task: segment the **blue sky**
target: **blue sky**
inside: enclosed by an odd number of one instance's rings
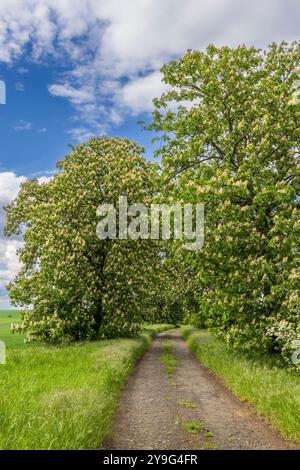
[[[52,96],[47,87],[55,80],[56,73],[61,72],[59,65],[55,66],[28,63],[23,60],[15,62],[14,66],[3,64],[0,69],[0,78],[6,83],[6,105],[0,107],[0,135],[1,141],[0,172],[14,172],[19,175],[24,175],[31,177],[46,175],[55,169],[55,164],[68,150],[68,143],[77,144],[80,138],[73,134],[75,130],[81,127],[74,115],[74,110],[70,102],[62,97]],[[138,140],[141,144],[146,146],[148,155],[151,156],[151,136],[147,133],[141,131],[141,127],[137,123],[138,119],[148,119],[147,114],[142,113],[137,116],[128,116],[124,121],[117,125],[112,124],[107,128],[105,133],[112,135],[125,136]]]
[[[160,95],[164,88],[159,70],[163,64],[181,55],[189,48],[205,49],[208,44],[236,46],[242,44],[265,47],[272,42],[299,40],[300,8],[299,0],[169,0],[0,0],[0,80],[6,81],[7,103],[0,107],[0,309],[9,307],[5,286],[14,276],[19,268],[16,249],[22,245],[22,240],[7,240],[3,238],[4,214],[1,207],[16,196],[20,183],[30,177],[48,178],[54,170],[56,162],[68,152],[68,143],[76,144],[94,135],[124,136],[136,140],[145,146],[148,159],[152,156],[151,136],[142,131],[136,121],[149,119],[153,98]]]

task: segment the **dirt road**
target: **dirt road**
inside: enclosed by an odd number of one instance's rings
[[[162,334],[155,338],[150,349],[137,366],[123,394],[115,420],[112,435],[104,447],[108,450],[134,450],[138,449],[159,450],[238,449],[286,449],[290,448],[288,443],[262,420],[257,417],[251,407],[240,402],[229,392],[221,382],[212,375],[195,359],[177,331]],[[167,339],[173,344],[173,353],[176,359],[176,370],[171,376],[167,374],[161,360]]]

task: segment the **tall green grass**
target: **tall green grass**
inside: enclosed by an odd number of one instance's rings
[[[245,353],[234,350],[222,340],[203,330],[199,330],[189,327],[182,327],[182,334],[188,345],[200,361],[218,376],[222,378],[229,389],[243,401],[251,403],[260,415],[266,417],[273,426],[281,431],[285,437],[300,443],[300,377],[290,374],[275,356],[265,355],[257,353]]]
[[[120,393],[136,362],[149,346],[153,333],[169,329],[170,325],[149,326],[138,338],[107,340],[77,343],[67,346],[41,346],[17,348],[8,347],[6,365],[0,365],[0,449],[99,449],[111,429],[112,418],[117,405]]]
[[[15,310],[0,310],[0,339],[6,343],[6,348],[24,348],[25,345],[24,340],[24,335],[19,333],[17,334],[12,334],[10,331],[11,323],[17,323],[21,322],[20,315],[19,311]]]

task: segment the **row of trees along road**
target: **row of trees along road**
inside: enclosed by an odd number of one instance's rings
[[[299,175],[299,102],[295,88],[299,78],[300,42],[273,44],[266,50],[244,47],[233,48],[209,46],[205,52],[190,50],[181,58],[163,67],[162,73],[166,91],[154,101],[153,119],[148,128],[158,136],[160,164],[146,162],[139,146],[125,139],[106,138],[94,139],[73,149],[58,165],[58,172],[48,184],[40,184],[35,180],[24,183],[18,196],[7,208],[7,235],[15,235],[25,226],[25,245],[20,254],[22,269],[10,287],[11,300],[20,307],[32,306],[24,312],[24,325],[30,339],[86,338],[135,334],[140,324],[146,320],[187,321],[214,329],[238,348],[280,349],[285,357],[290,356],[291,340],[300,339],[299,264]],[[181,243],[144,240],[99,240],[96,235],[96,207],[104,202],[117,204],[119,194],[126,194],[129,202],[205,203],[205,242],[202,251],[192,252],[183,249]]]

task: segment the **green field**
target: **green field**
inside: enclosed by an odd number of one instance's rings
[[[13,335],[10,330],[11,323],[18,323],[21,321],[19,312],[16,310],[0,310],[0,340],[5,341],[7,349],[14,348],[23,348],[27,345],[24,344],[24,335],[18,333]]]
[[[215,337],[211,334],[204,330],[200,330],[190,327],[185,327],[181,329],[186,342],[199,360],[218,376],[222,378],[229,389],[243,401],[251,403],[259,414],[267,418],[274,427],[280,430],[285,437],[300,443],[300,377],[292,374],[284,367],[275,355],[265,355],[258,353],[245,353],[234,350],[222,340]]]
[[[7,347],[6,365],[0,365],[0,449],[99,449],[103,441],[110,431],[113,414],[116,408],[121,391],[136,362],[149,346],[153,334],[168,329],[172,325],[153,325],[147,329],[137,338],[108,340],[75,343],[67,346],[53,346],[24,344],[22,336],[18,334],[12,335],[9,331],[11,322],[17,322],[19,317],[17,312],[0,312],[0,339],[5,340]]]

